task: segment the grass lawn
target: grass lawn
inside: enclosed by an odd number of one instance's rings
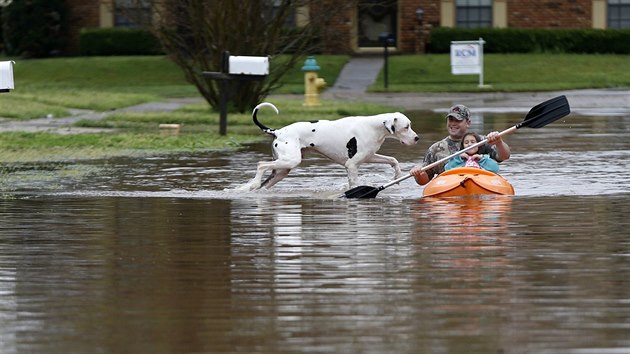
[[[29,119],[43,117],[50,113],[56,116],[69,115],[69,108],[74,108],[104,111],[152,101],[157,101],[170,97],[200,97],[197,89],[191,84],[187,82],[181,69],[165,56],[120,56],[118,57],[89,57],[16,60],[14,68],[15,90],[9,94],[0,95],[0,116],[21,119]],[[333,83],[343,66],[349,60],[348,56],[318,56],[321,68],[321,75]],[[303,93],[304,75],[299,65],[289,72],[277,93]]]
[[[614,88],[623,87],[630,88],[630,55],[591,55],[567,54],[484,54],[484,85],[490,85],[490,88],[479,88],[479,75],[451,75],[450,56],[447,54],[431,54],[429,55],[403,55],[390,57],[388,68],[388,92],[473,92],[496,91],[512,92],[527,91],[547,91],[594,88]],[[368,89],[372,92],[384,92],[384,74],[382,70],[375,83]]]
[[[0,117],[17,120],[24,120],[49,116],[58,117],[69,116],[72,109],[84,109],[102,112],[146,102],[163,100],[170,97],[200,97],[195,88],[186,81],[180,69],[164,56],[136,56],[130,57],[92,57],[16,60],[14,71],[16,89],[10,93],[0,94]],[[50,133],[0,133],[0,153],[4,162],[19,161],[53,161],[118,155],[147,154],[221,148],[238,148],[244,142],[265,138],[252,123],[250,114],[229,113],[228,137],[218,136],[219,114],[204,103],[190,105],[173,112],[163,113],[116,113],[101,121],[81,121],[77,126],[88,127],[113,128],[112,132],[61,136]],[[485,56],[485,82],[491,88],[478,88],[478,75],[451,75],[449,55],[396,55],[389,58],[389,92],[502,91],[530,91],[590,88],[630,87],[630,56],[612,55],[539,54],[500,55],[490,54]],[[278,116],[270,110],[260,111],[266,125],[277,127],[299,120],[331,119],[349,115],[366,115],[391,111],[393,107],[353,102],[322,102],[322,106],[313,108],[302,107],[302,100],[274,100],[282,113]],[[317,55],[316,60],[321,68],[320,75],[332,86],[343,66],[349,60],[348,56]],[[274,93],[302,94],[304,75],[299,64],[283,78],[284,85]],[[181,135],[165,137],[158,129],[159,123],[183,123]],[[369,91],[383,91],[383,72]]]
[[[43,162],[104,158],[115,156],[134,156],[189,152],[217,149],[237,149],[245,143],[268,138],[252,122],[251,114],[229,113],[228,118],[228,136],[218,135],[219,114],[211,111],[206,103],[188,105],[172,112],[164,113],[143,113],[139,112],[117,113],[97,121],[91,120],[79,121],[75,126],[91,128],[111,128],[112,132],[63,135],[47,132],[8,132],[0,133],[0,163]],[[278,127],[300,120],[315,120],[328,119],[350,115],[375,114],[390,110],[390,107],[368,103],[357,103],[349,104],[337,101],[323,101],[321,106],[304,108],[301,100],[273,100],[281,112],[278,116],[269,108],[260,111],[259,116],[269,127]],[[159,130],[160,123],[178,123],[183,125],[179,135],[167,135]]]

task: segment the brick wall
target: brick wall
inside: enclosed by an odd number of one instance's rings
[[[440,0],[398,0],[398,8],[397,49],[403,53],[412,53],[418,51],[420,43],[419,38],[420,24],[417,19],[416,14],[416,9],[421,7],[424,11],[423,24],[425,25],[429,24],[434,27],[439,26],[440,12]],[[324,51],[327,53],[334,53],[338,54],[343,53],[349,54],[353,53],[353,47],[352,36],[356,31],[354,17],[356,10],[348,6],[344,6],[342,10],[334,13],[327,19],[328,23],[327,29],[324,35]]]
[[[592,27],[592,0],[511,0],[508,3],[508,27],[523,28],[588,28]]]
[[[352,37],[356,32],[358,24],[356,22],[356,5],[350,6],[350,1],[343,6],[338,6],[340,10],[331,14],[325,19],[326,23],[325,30],[323,34],[323,51],[327,53],[343,54],[352,54],[354,50],[353,46],[354,42]],[[428,10],[429,16],[440,17],[437,13],[438,5],[431,6],[432,0],[398,0],[398,29],[397,48],[402,51],[407,52],[414,52],[418,44],[417,39],[418,31],[420,27],[415,14],[416,9],[423,3],[427,3],[425,11],[432,7],[434,10]],[[319,9],[310,13],[321,13]],[[330,3],[326,3],[325,7],[330,5]]]
[[[82,28],[93,27],[100,27],[100,6],[101,0],[67,0],[67,5],[70,11],[70,20],[68,46],[66,49],[66,54],[75,55],[79,53],[79,33]]]
[[[399,0],[398,9],[398,28],[397,49],[404,52],[414,52],[417,46],[417,41],[419,34],[420,25],[416,16],[416,9],[418,8],[417,1],[407,1]]]
[[[398,9],[399,13],[398,20],[398,42],[397,49],[404,53],[411,53],[419,51],[421,24],[417,21],[416,10],[420,7],[424,12],[422,24],[425,30],[427,29],[426,24],[435,27],[439,26],[439,1],[429,0],[398,0]]]
[[[508,27],[521,28],[592,28],[592,0],[508,0],[507,5]],[[356,9],[351,1],[343,2],[339,0],[320,0],[321,8],[316,5],[311,10],[311,20],[326,23],[322,35],[324,53],[351,54],[354,50],[354,44],[353,37],[356,32]],[[398,50],[404,53],[412,53],[417,51],[420,43],[419,38],[420,26],[416,18],[415,10],[420,7],[424,10],[424,24],[439,28],[440,14],[440,0],[398,0],[398,13],[397,46]],[[98,27],[100,23],[100,4],[102,0],[67,0],[71,15],[71,21],[67,54],[78,54],[78,41],[80,29],[87,27]]]
[[[353,52],[352,45],[352,31],[354,24],[353,17],[354,13],[350,2],[342,4],[337,0],[322,0],[319,4],[315,3],[310,5],[312,7],[310,11],[310,20],[319,25],[322,29],[322,51],[327,54],[350,54]]]
[[[337,13],[334,18],[330,19],[327,28],[323,34],[323,51],[326,53],[343,53],[348,54],[352,52],[351,30],[353,21],[352,22],[350,11],[345,11],[341,13]]]

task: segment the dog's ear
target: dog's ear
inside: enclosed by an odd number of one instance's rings
[[[382,122],[390,134],[395,134],[395,124],[397,120],[397,118],[392,118],[394,119],[388,119]]]

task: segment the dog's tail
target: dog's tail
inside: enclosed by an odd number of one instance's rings
[[[271,103],[265,102],[262,103],[258,104],[253,110],[253,111],[252,115],[254,123],[264,132],[271,135],[275,135],[274,133],[275,129],[271,128],[268,127],[262,124],[257,118],[257,113],[259,109],[265,106],[268,106],[274,109],[278,115],[279,111],[276,107],[276,106]]]

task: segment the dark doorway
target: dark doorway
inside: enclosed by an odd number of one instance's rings
[[[385,32],[390,33],[396,38],[397,20],[397,0],[360,0],[358,7],[358,43],[359,47],[382,47],[383,43],[379,39],[380,35]]]

